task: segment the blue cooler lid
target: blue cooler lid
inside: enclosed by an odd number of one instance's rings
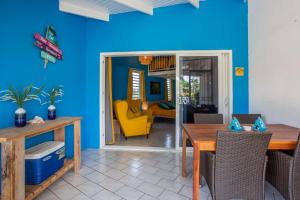
[[[45,142],[30,148],[25,151],[25,159],[39,159],[44,157],[58,150],[63,147],[64,147],[65,143],[64,142],[56,141],[48,141],[50,142]]]

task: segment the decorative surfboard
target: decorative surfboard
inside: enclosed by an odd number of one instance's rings
[[[51,55],[60,60],[62,60],[62,55],[58,53],[42,43],[43,42],[38,41],[34,41],[36,42],[34,43],[37,47]]]

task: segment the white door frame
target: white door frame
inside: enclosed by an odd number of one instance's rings
[[[100,148],[111,148],[105,144],[105,73],[106,75],[105,58],[108,57],[124,57],[144,55],[172,55],[176,56],[176,66],[178,66],[179,62],[179,56],[218,56],[219,76],[222,76],[222,81],[219,81],[219,94],[222,98],[226,93],[226,97],[225,101],[219,98],[219,106],[222,100],[222,106],[224,105],[229,106],[229,114],[233,113],[232,112],[233,106],[233,95],[232,82],[233,84],[232,73],[233,68],[232,63],[232,50],[193,50],[177,51],[145,51],[123,52],[108,52],[100,53],[100,76],[99,74],[100,80],[99,82],[100,86],[100,91],[99,100],[100,104],[99,115],[100,144]],[[181,151],[181,147],[179,147],[179,139],[180,133],[178,128],[179,126],[179,105],[177,101],[176,106],[176,141],[175,150]],[[176,94],[179,94],[179,67],[176,67],[176,90]],[[139,149],[136,147],[126,147],[116,146],[112,149]],[[147,150],[155,150],[156,148],[151,147]],[[227,63],[224,63],[225,57],[228,58]],[[229,120],[230,115],[228,119],[226,116],[225,121]],[[162,149],[161,147],[156,149]],[[171,150],[166,148],[165,150]]]

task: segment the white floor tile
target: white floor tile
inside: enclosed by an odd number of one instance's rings
[[[152,184],[148,183],[143,183],[142,185],[137,188],[139,190],[144,193],[154,197],[158,197],[163,191],[163,189],[162,188]]]
[[[161,177],[153,174],[145,173],[147,172],[144,172],[140,173],[137,177],[137,178],[147,182],[149,183],[156,184],[161,180]]]
[[[156,167],[147,165],[143,165],[138,168],[140,171],[152,174],[155,174],[159,169]]]
[[[64,180],[74,186],[75,186],[75,187],[80,185],[88,181],[89,180],[79,175],[74,175],[76,174],[64,177]]]
[[[174,192],[170,191],[164,191],[158,198],[161,200],[189,200],[189,198],[182,196]]]
[[[88,181],[89,182],[84,183],[76,188],[78,189],[87,196],[90,197],[103,190],[103,188],[96,184],[92,182]]]
[[[101,162],[96,165],[91,167],[91,169],[95,170],[101,173],[104,173],[110,170],[111,169],[112,169],[110,166],[103,164]]]
[[[136,176],[135,177],[139,175],[141,172],[142,171],[134,167],[129,167],[124,169],[123,168],[122,172],[132,176]]]
[[[102,190],[102,191],[92,197],[93,200],[122,200],[120,199],[122,198],[117,195],[107,190]]]
[[[126,185],[131,187],[135,188],[142,184],[143,182],[143,181],[135,177],[128,175],[125,176],[120,179],[120,183],[121,182]]]
[[[95,183],[99,183],[106,179],[107,177],[101,173],[100,173],[96,171],[93,171],[95,172],[89,174],[86,176],[85,177]]]
[[[183,186],[182,184],[172,181],[164,179],[162,179],[157,185],[162,187],[168,190],[172,191],[176,193],[178,193]]]
[[[85,176],[93,172],[93,170],[86,166],[82,165],[81,170],[80,168],[79,173],[81,176]]]
[[[174,181],[179,175],[176,173],[175,173],[168,171],[164,170],[160,170],[158,171],[154,174],[160,177],[164,177],[162,178],[168,179],[172,181]]]
[[[72,200],[91,200],[91,199],[82,193],[81,194],[73,198]]]
[[[84,165],[88,167],[90,167],[94,166],[98,164],[99,163],[92,160],[88,160],[84,162],[81,163]]]
[[[52,188],[51,187],[51,191],[58,197],[60,198],[58,199],[65,200],[69,200],[80,194],[80,191],[75,188],[69,184],[64,184],[60,186],[56,186]]]
[[[118,162],[110,164],[111,167],[118,170],[122,170],[128,167],[128,165],[121,163]]]
[[[144,195],[138,200],[158,200],[158,199],[151,196],[144,194],[146,195]]]
[[[126,174],[120,171],[121,170],[112,169],[108,171],[105,173],[105,175],[117,180],[118,180],[125,176]]]
[[[138,200],[143,194],[143,193],[137,190],[127,186],[125,186],[123,187],[116,192],[116,194],[123,198],[127,200]]]
[[[108,178],[103,181],[99,183],[99,185],[108,190],[112,192],[116,192],[118,190],[125,185],[119,181],[115,180],[111,178]]]
[[[100,151],[96,150],[88,150],[83,152],[84,157],[82,167],[77,175],[71,171],[67,173],[64,177],[56,182],[37,198],[39,200],[87,200],[91,199],[96,200],[161,200],[192,199],[192,156],[188,154],[187,161],[187,177],[181,177],[181,154],[165,152],[136,152],[114,151],[105,150]],[[266,185],[266,200],[284,200],[280,193],[274,189],[268,182]],[[207,200],[211,200],[210,192],[206,184],[200,190],[201,199]]]
[[[38,196],[36,200],[60,200],[53,194],[55,193],[50,192],[52,191],[47,190],[46,189],[43,193]]]

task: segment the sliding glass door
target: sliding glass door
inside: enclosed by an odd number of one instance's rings
[[[225,123],[228,121],[229,109],[229,104],[227,103],[229,96],[228,83],[224,88],[224,83],[228,80],[228,76],[224,74],[224,70],[225,64],[222,62],[224,58],[218,54],[206,55],[201,54],[197,55],[178,55],[177,58],[177,92],[177,141],[177,147],[182,147],[181,126],[184,123],[194,123],[194,113],[213,114],[223,114]]]

